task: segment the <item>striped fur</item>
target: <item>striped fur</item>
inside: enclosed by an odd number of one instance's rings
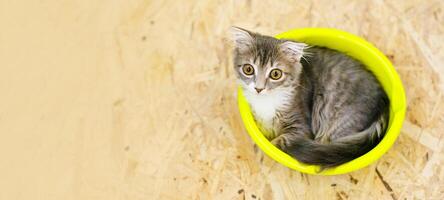
[[[359,62],[341,53],[330,49],[318,47],[309,47],[305,44],[293,41],[281,40],[247,31],[239,28],[233,29],[236,46],[234,53],[234,63],[235,71],[239,81],[243,87],[255,117],[261,129],[275,145],[301,162],[320,165],[324,167],[332,167],[347,162],[364,154],[373,148],[383,138],[388,122],[388,110],[389,102],[387,96],[374,75],[370,72]],[[277,68],[285,74],[281,80],[276,81],[270,80],[268,71]],[[246,76],[241,69],[246,64],[252,65],[255,70],[254,76]],[[259,86],[265,88],[259,93],[254,90]]]

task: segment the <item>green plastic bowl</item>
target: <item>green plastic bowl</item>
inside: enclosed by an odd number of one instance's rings
[[[405,115],[406,109],[406,103],[404,90],[400,79],[390,61],[378,49],[363,39],[359,37],[349,33],[335,29],[323,28],[305,28],[287,31],[278,35],[275,38],[295,40],[312,45],[322,46],[337,50],[346,54],[362,62],[369,70],[373,72],[382,85],[390,100],[390,116],[389,123],[386,134],[382,140],[377,146],[367,153],[351,161],[333,168],[327,169],[319,172],[319,166],[315,165],[307,165],[299,162],[270,143],[260,131],[257,126],[250,109],[248,103],[243,95],[241,87],[238,88],[238,104],[241,116],[245,126],[249,134],[256,144],[269,156],[276,161],[290,168],[307,174],[334,175],[348,173],[367,166],[377,160],[389,150],[399,135]]]

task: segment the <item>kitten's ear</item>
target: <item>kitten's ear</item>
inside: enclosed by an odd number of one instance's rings
[[[283,54],[289,59],[293,62],[300,62],[300,60],[302,57],[304,53],[304,48],[308,46],[308,45],[304,43],[300,43],[291,41],[286,41],[282,43],[279,46],[282,53]]]
[[[231,26],[231,31],[233,39],[234,42],[236,47],[239,51],[243,52],[249,49],[250,49],[253,44],[253,38],[252,34],[248,31],[244,29],[237,27],[233,26],[232,28]]]

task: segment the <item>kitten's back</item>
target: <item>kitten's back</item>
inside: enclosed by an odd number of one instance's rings
[[[313,97],[312,126],[315,139],[319,141],[333,141],[346,136],[354,134],[367,128],[382,114],[388,105],[388,97],[374,75],[364,67],[365,66],[356,60],[342,53],[330,49],[319,47],[312,47],[308,49],[308,55],[302,63],[309,69],[311,74],[314,93]]]
[[[287,151],[296,157],[300,161],[310,164],[316,164],[326,167],[336,166],[354,159],[366,153],[376,146],[384,135],[388,122],[388,108],[389,102],[386,94],[373,74],[364,67],[361,63],[350,57],[334,50],[318,47],[312,47],[307,50],[309,54],[302,59],[303,69],[301,76],[309,77],[310,85],[313,90],[311,110],[311,126],[314,137],[314,142],[304,138],[296,139],[294,145],[287,146]]]
[[[343,54],[333,50],[317,47],[311,47],[308,51],[308,56],[301,60],[304,69],[301,74],[308,82],[300,82],[308,85],[302,87],[313,89],[310,108],[311,112],[311,127],[314,140],[295,134],[290,137],[292,142],[279,147],[303,163],[320,165],[322,169],[336,166],[352,160],[366,153],[375,147],[383,137],[387,127],[389,114],[389,102],[387,96],[374,75],[359,62]]]

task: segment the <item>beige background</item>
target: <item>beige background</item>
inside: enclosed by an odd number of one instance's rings
[[[239,1],[172,1],[136,0],[120,1],[106,0],[50,1],[0,0],[0,199],[239,199],[397,199],[444,199],[443,141],[444,117],[443,93],[444,89],[444,4],[443,0],[427,1],[418,0],[332,1],[261,1],[257,0]],[[254,153],[252,142],[244,130],[236,107],[234,78],[231,68],[230,42],[227,38],[229,25],[236,25],[271,35],[293,28],[312,26],[319,27],[336,27],[364,37],[381,49],[393,62],[405,85],[408,102],[408,113],[401,135],[392,149],[375,164],[348,175],[325,177],[304,175],[284,167],[265,157],[261,162],[261,152]]]

